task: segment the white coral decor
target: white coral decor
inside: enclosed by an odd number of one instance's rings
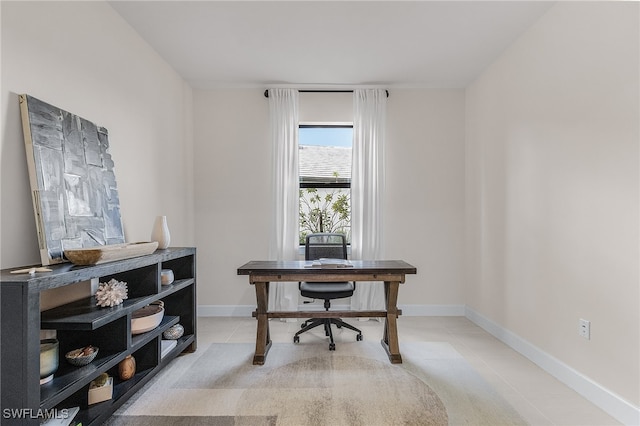
[[[95,296],[98,305],[102,307],[109,307],[121,304],[123,300],[128,298],[128,294],[127,283],[112,279],[106,283],[100,283]]]

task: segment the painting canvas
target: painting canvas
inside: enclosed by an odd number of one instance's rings
[[[124,243],[124,235],[120,212],[119,200],[114,171],[114,163],[108,151],[109,146],[107,130],[85,119],[28,95],[19,96],[30,181],[42,264],[46,265],[64,262],[64,250],[93,247],[103,245]]]

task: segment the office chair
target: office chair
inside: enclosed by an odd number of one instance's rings
[[[305,260],[316,260],[322,258],[347,259],[347,253],[346,240],[344,234],[328,233],[307,234],[305,248]],[[349,297],[353,295],[355,288],[355,282],[299,282],[299,288],[302,296],[314,299],[324,299],[324,308],[328,311],[330,307],[330,300]],[[338,318],[313,318],[302,323],[302,329],[295,334],[293,339],[294,343],[299,343],[299,335],[323,324],[326,336],[330,339],[329,350],[335,350],[335,345],[331,328],[331,323],[340,328],[344,327],[357,332],[356,341],[362,341],[362,334],[360,330]]]

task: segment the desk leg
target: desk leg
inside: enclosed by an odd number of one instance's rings
[[[257,329],[255,355],[254,354],[253,365],[263,365],[272,343],[270,339],[269,324],[267,314],[268,303],[269,283],[267,282],[254,282],[255,287],[257,306],[256,314],[257,322]]]
[[[381,343],[388,355],[392,364],[402,363],[402,358],[399,349],[397,330],[397,319],[398,315],[397,306],[397,300],[399,285],[400,283],[396,281],[385,282],[385,294],[387,315],[385,319],[385,323],[383,339]]]

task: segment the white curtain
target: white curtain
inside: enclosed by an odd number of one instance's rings
[[[298,138],[298,91],[291,89],[269,89],[269,103],[271,127],[272,151],[272,213],[270,247],[269,259],[274,260],[296,260],[299,242],[298,236],[299,208]],[[281,311],[296,311],[298,306],[298,283],[270,283],[269,309]]]
[[[354,110],[351,195],[352,259],[375,260],[383,259],[384,254],[383,215],[383,205],[385,180],[384,147],[387,97],[385,90],[359,89],[354,91],[353,103]],[[351,299],[351,309],[356,310],[375,310],[384,309],[384,284],[379,283],[358,283],[356,290]]]

